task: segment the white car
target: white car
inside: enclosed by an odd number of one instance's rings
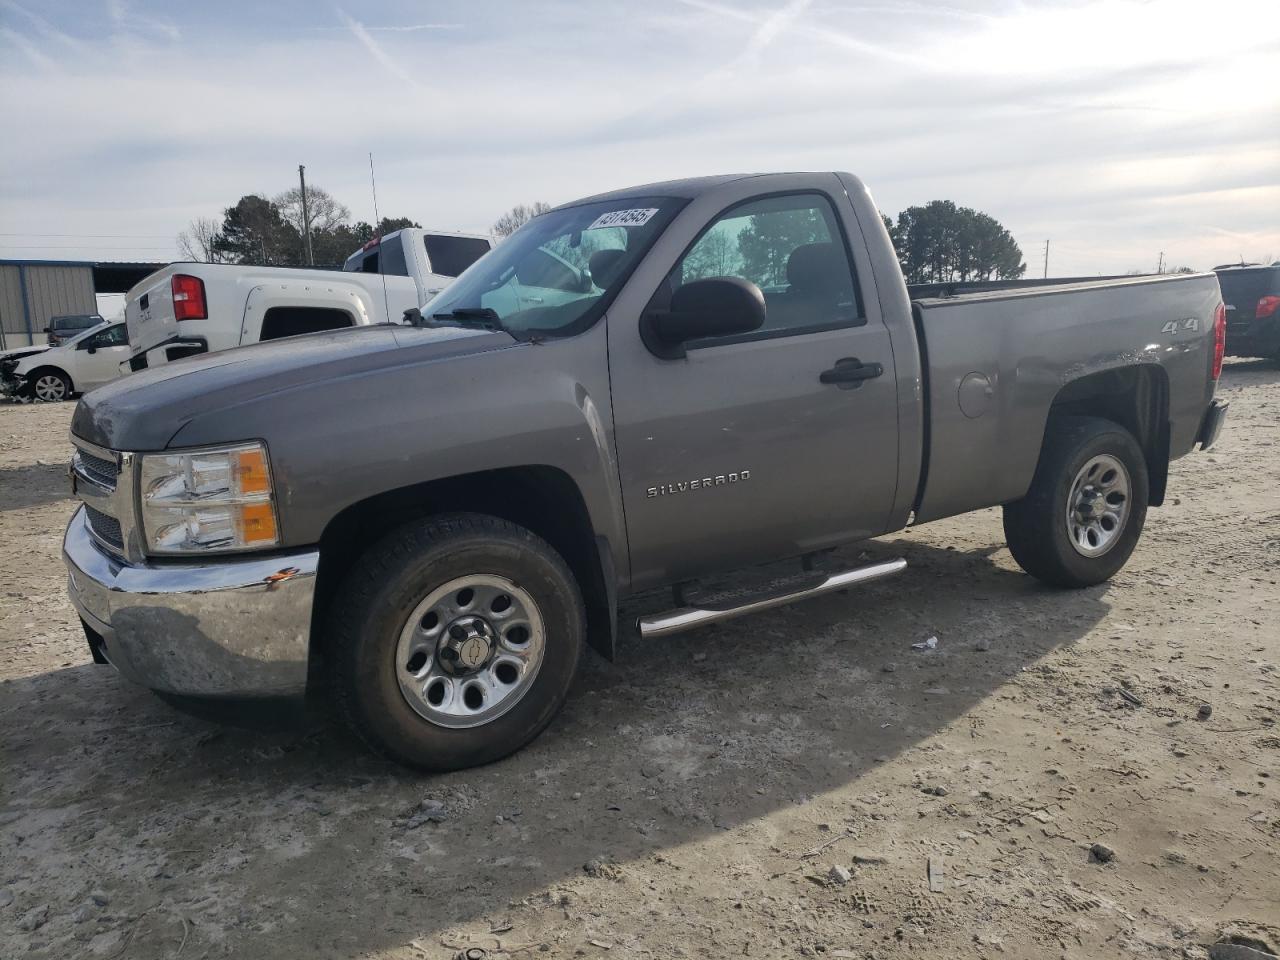
[[[21,398],[43,402],[61,401],[117,378],[120,374],[120,364],[129,357],[129,343],[126,325],[122,320],[99,325],[81,333],[64,344],[21,358],[3,383],[4,392]]]

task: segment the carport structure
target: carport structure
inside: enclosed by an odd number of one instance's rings
[[[161,263],[0,259],[0,349],[38,344],[51,316],[97,312],[96,293],[125,293],[140,280],[165,265]]]

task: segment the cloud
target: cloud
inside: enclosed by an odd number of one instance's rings
[[[44,39],[51,40],[62,46],[77,51],[83,48],[84,44],[67,33],[59,29],[46,19],[31,11],[13,0],[0,0],[0,9],[6,10],[24,20],[41,35]],[[16,31],[6,27],[6,36],[22,38]]]
[[[0,27],[0,37],[19,49],[37,66],[47,70],[56,68],[56,60],[42,52],[36,45],[23,35],[8,27]]]
[[[338,8],[337,12],[344,25],[355,38],[374,58],[382,67],[394,76],[413,86],[419,86],[418,80],[401,67],[383,48],[372,36],[366,27],[346,14],[342,9]]]
[[[154,34],[172,42],[181,40],[181,31],[172,21],[147,15],[136,13],[131,5],[124,0],[104,0],[108,16],[119,33],[131,32],[140,28],[144,32]]]
[[[810,6],[813,0],[790,0],[785,5],[763,20],[752,34],[741,56],[742,60],[753,61],[781,34],[797,21]]]
[[[461,29],[464,25],[460,23],[420,23],[416,24],[375,26],[368,26],[364,28],[371,32],[381,32],[410,33],[428,30],[450,30]]]
[[[1154,25],[1117,0],[1115,17],[1093,22],[1106,56],[1073,45],[1100,8],[1087,4],[965,0],[972,13],[885,3],[655,0],[641,9],[623,0],[586,5],[570,0],[466,5],[466,29],[446,29],[454,10],[411,18],[385,0],[368,0],[353,17],[340,8],[317,25],[310,5],[278,9],[275,21],[249,21],[229,4],[187,9],[138,0],[79,19],[57,4],[26,7],[0,0],[0,124],[25,136],[0,139],[0,226],[7,256],[20,255],[24,236],[37,256],[35,232],[82,235],[84,246],[55,254],[120,257],[126,243],[161,244],[197,216],[216,216],[245,192],[276,193],[295,183],[298,162],[315,181],[369,220],[368,151],[376,154],[381,212],[444,228],[485,229],[504,208],[531,200],[563,201],[627,184],[709,173],[779,169],[850,169],[864,178],[887,213],[940,197],[989,211],[1023,241],[1027,258],[1050,236],[1054,272],[1085,274],[1154,265],[1158,253],[1193,267],[1280,252],[1279,193],[1280,145],[1271,118],[1280,114],[1280,97],[1269,75],[1280,33],[1253,0],[1219,0],[1213,20],[1253,25],[1230,40],[1229,58],[1195,36],[1221,37],[1174,0],[1167,21]],[[199,41],[176,43],[138,19],[182,9],[174,28]],[[117,23],[118,42],[98,42]]]

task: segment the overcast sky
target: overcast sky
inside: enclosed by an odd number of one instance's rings
[[[1154,270],[1162,250],[1167,264],[1205,268],[1225,261],[1280,256],[1280,20],[1273,0],[1102,2],[751,0],[470,0],[304,3],[0,0],[0,257],[171,260],[174,235],[194,216],[216,216],[245,192],[274,194],[295,184],[297,163],[362,219],[372,219],[367,153],[375,155],[380,210],[441,228],[485,229],[513,203],[536,200],[559,202],[618,186],[705,173],[844,168],[862,176],[885,212],[940,198],[985,210],[1012,230],[1035,276],[1050,237],[1050,273],[1062,275]]]

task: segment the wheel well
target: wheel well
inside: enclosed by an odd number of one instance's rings
[[[70,388],[69,392],[74,392],[74,379],[64,370],[54,365],[48,364],[34,368],[25,378],[33,381],[41,374],[47,372],[52,372],[61,375],[70,384]]]
[[[1092,374],[1070,382],[1055,397],[1049,415],[1083,415],[1100,417],[1121,424],[1133,434],[1144,452],[1150,481],[1149,505],[1158,506],[1163,503],[1167,481],[1169,458],[1168,381],[1166,372],[1158,366],[1143,365],[1120,368]]]
[[[388,491],[347,507],[330,521],[322,535],[311,630],[313,653],[318,649],[318,625],[327,621],[327,607],[343,578],[372,544],[406,522],[440,513],[471,512],[493,515],[525,527],[547,541],[566,560],[580,586],[587,612],[588,643],[598,652],[612,661],[616,639],[616,588],[608,542],[595,536],[580,490],[566,473],[550,466],[527,466],[461,475]]]

